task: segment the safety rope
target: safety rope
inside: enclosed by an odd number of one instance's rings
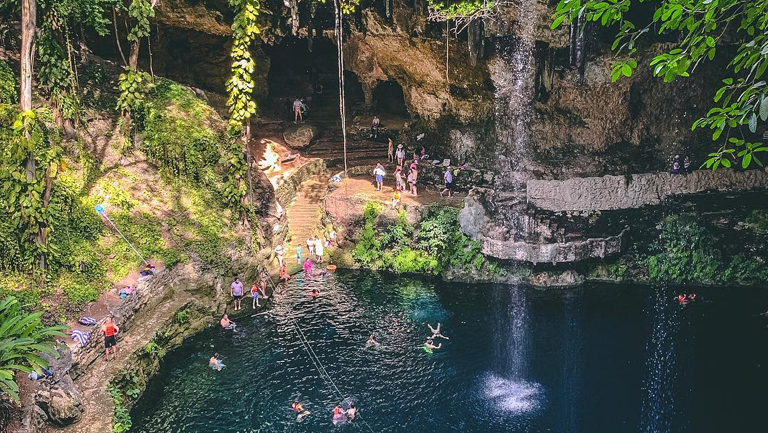
[[[330,385],[339,397],[348,404],[351,404],[351,398],[345,397],[333,380],[309,342],[309,341],[294,318],[288,317],[295,331],[299,337],[299,340],[308,354],[316,369],[325,382]],[[370,425],[365,420],[362,415],[358,413],[355,418],[359,418],[361,423],[365,425],[370,432],[374,433],[374,431]],[[273,298],[277,290],[278,289],[270,277],[269,280],[273,288]]]

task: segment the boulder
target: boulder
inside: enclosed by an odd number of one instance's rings
[[[283,136],[286,143],[291,147],[297,149],[302,149],[308,146],[319,134],[319,129],[315,126],[307,124],[294,124],[296,125],[291,125],[284,131]]]
[[[47,411],[50,421],[55,424],[61,426],[65,426],[79,421],[84,411],[83,402],[82,398],[69,376],[65,376],[59,383],[57,388],[52,389],[50,401],[48,405]]]

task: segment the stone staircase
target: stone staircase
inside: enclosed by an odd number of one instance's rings
[[[289,232],[285,256],[291,264],[295,258],[297,244],[302,244],[302,256],[307,257],[306,240],[314,235],[321,236],[322,203],[327,193],[327,175],[323,173],[312,177],[301,185],[294,201],[287,207],[286,212],[289,223]]]

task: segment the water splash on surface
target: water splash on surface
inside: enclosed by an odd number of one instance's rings
[[[543,395],[543,389],[541,384],[504,378],[497,375],[490,374],[484,379],[482,386],[485,398],[494,403],[498,410],[514,415],[520,415],[538,411],[542,407]]]

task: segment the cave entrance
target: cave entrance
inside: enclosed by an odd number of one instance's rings
[[[404,100],[404,94],[402,86],[398,82],[391,80],[379,82],[373,90],[373,101],[375,109],[380,113],[385,113],[392,116],[403,117],[409,117],[409,113]]]
[[[265,50],[271,61],[268,77],[269,89],[269,99],[273,108],[278,111],[286,111],[287,102],[297,97],[305,99],[309,106],[311,115],[338,115],[338,70],[336,45],[329,39],[324,37],[315,37],[312,52],[309,51],[306,39],[287,37],[279,45],[270,47],[265,45]],[[364,94],[360,80],[353,72],[344,71],[346,99],[348,112],[355,106],[364,104]],[[318,91],[322,86],[322,92]]]

